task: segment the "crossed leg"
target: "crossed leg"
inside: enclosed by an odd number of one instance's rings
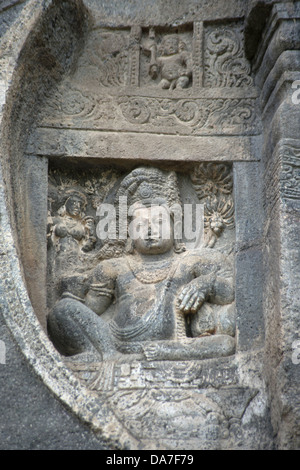
[[[60,353],[67,356],[88,352],[95,353],[101,356],[102,360],[112,358],[119,355],[113,336],[108,324],[90,309],[79,301],[71,299],[61,299],[54,307],[48,317],[47,323],[49,335],[55,346]]]

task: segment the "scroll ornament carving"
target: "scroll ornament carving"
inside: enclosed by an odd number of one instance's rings
[[[46,103],[44,108],[41,113],[40,118],[42,124],[46,125],[53,120],[59,119],[61,117],[67,119],[74,116],[80,119],[83,119],[92,114],[93,115],[96,108],[97,104],[93,95],[73,86],[71,82],[66,81],[46,97]]]
[[[129,45],[129,37],[127,32],[117,31],[100,31],[100,33],[95,32],[90,37],[84,53],[79,60],[78,67],[78,73],[83,75],[87,78],[86,72],[88,69],[89,75],[89,79],[96,82],[102,88],[123,86],[126,82],[129,59],[128,55]]]
[[[149,124],[155,126],[160,126],[180,125],[190,129],[195,133],[210,132],[221,133],[247,132],[251,132],[255,131],[255,102],[250,99],[166,99],[139,97],[122,97],[119,102],[123,115],[130,123],[142,125]]]
[[[241,32],[232,28],[222,28],[208,33],[206,41],[205,64],[205,86],[212,87],[248,87],[253,85],[253,80],[251,76],[251,69],[250,65],[244,56],[244,52]]]
[[[226,228],[230,229],[234,229],[234,202],[232,197],[233,181],[230,167],[225,164],[210,163],[208,164],[199,164],[195,169],[191,177],[192,183],[199,200],[204,202],[204,213],[205,217],[204,221],[205,231],[205,245],[210,248],[214,247],[218,239]]]
[[[97,126],[102,120],[109,121],[113,121],[115,117],[117,105],[110,98],[103,96],[99,97],[94,93],[79,86],[75,86],[70,81],[66,81],[55,90],[48,98],[44,109],[42,110],[40,118],[43,126],[55,125],[56,126],[69,127],[73,125],[82,128],[85,126]]]

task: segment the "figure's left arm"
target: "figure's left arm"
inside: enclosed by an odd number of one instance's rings
[[[233,278],[229,278],[223,277],[222,273],[217,273],[214,283],[213,283],[210,295],[210,301],[218,305],[224,305],[232,303],[235,299],[234,288]]]
[[[115,274],[113,269],[111,269],[111,265],[110,260],[101,262],[94,271],[87,295],[86,294],[85,305],[93,311],[99,316],[103,314],[113,302],[115,286]]]
[[[224,305],[232,303],[234,299],[233,267],[231,262],[227,259],[225,265],[216,260],[212,262],[208,260],[204,264],[202,259],[201,262],[194,264],[194,274],[195,278],[184,288],[178,298],[178,306],[181,311],[186,314],[191,313],[196,313],[206,301],[220,305]]]
[[[191,56],[187,52],[183,52],[182,54],[181,52],[181,58],[182,64],[185,68],[185,75],[189,77],[192,75],[192,70],[193,66]]]

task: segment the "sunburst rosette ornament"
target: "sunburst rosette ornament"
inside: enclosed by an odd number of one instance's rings
[[[204,227],[205,231],[204,238],[204,245],[212,249],[221,236],[226,228],[230,229],[234,229],[234,202],[232,194],[233,190],[233,181],[231,165],[220,163],[210,162],[212,163],[202,163],[196,166],[191,176],[193,187],[199,199],[204,205]]]

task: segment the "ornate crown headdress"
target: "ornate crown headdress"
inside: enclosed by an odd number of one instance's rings
[[[155,168],[144,166],[134,170],[123,179],[116,196],[116,203],[118,204],[120,197],[125,196],[127,197],[127,202],[129,206],[138,203],[143,204],[147,206],[157,204],[165,204],[170,208],[176,204],[181,204],[181,200],[178,186],[176,173],[173,171],[168,172]]]
[[[82,203],[84,208],[85,208],[87,204],[87,200],[86,195],[81,192],[75,189],[70,189],[66,191],[65,196],[65,204],[70,198],[74,197],[78,198]]]

